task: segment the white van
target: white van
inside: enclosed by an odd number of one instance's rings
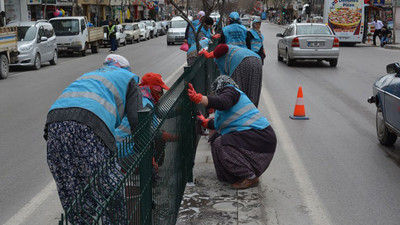
[[[175,16],[177,17],[173,17],[171,20],[167,34],[167,45],[173,44],[177,42],[183,43],[185,37],[185,33],[186,29],[188,23],[182,18],[179,16]]]
[[[56,65],[58,57],[56,39],[52,25],[46,21],[29,21],[25,22],[12,22],[6,26],[16,26],[18,33],[18,61],[13,64],[10,64],[10,66],[31,66],[32,68],[37,70],[41,68],[41,64],[44,62],[50,62],[51,65]]]
[[[99,27],[89,27],[88,24],[87,18],[82,16],[75,17],[54,17],[48,21],[53,25],[57,39],[57,44],[59,52],[80,52],[84,57],[86,54],[86,49],[91,48],[92,53],[97,53],[100,44],[103,38],[103,29]]]

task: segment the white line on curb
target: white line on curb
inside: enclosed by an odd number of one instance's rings
[[[282,149],[287,159],[296,179],[297,184],[299,188],[299,193],[303,193],[302,197],[306,206],[307,206],[310,211],[310,217],[314,225],[328,225],[332,224],[328,214],[315,189],[313,185],[305,167],[291,139],[288,134],[289,133],[286,129],[283,124],[282,119],[272,98],[267,89],[264,88],[261,93],[261,95],[265,102],[268,106],[268,110],[271,118],[273,118],[274,123],[273,127],[275,131],[279,141],[280,149]],[[266,87],[266,85],[263,81],[263,87]]]

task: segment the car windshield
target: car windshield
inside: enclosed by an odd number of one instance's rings
[[[131,25],[123,25],[123,28],[126,30],[133,30],[133,26]]]
[[[152,25],[151,21],[145,21],[145,24],[148,26],[152,26]]]
[[[327,35],[331,35],[331,33],[328,27],[327,26],[323,26],[307,25],[300,25],[302,26],[297,26],[296,33],[298,35],[318,34]]]
[[[79,33],[79,20],[75,19],[64,19],[62,20],[51,20],[50,22],[52,25],[54,29],[56,36],[63,36],[78,35]]]
[[[144,29],[144,27],[145,29],[144,24],[141,23],[137,25],[139,25],[139,28]]]
[[[36,35],[37,28],[34,26],[22,26],[24,27],[19,27],[17,28],[18,36],[18,41],[31,41],[35,39]]]
[[[174,20],[176,21],[171,21],[171,28],[186,28],[187,24],[188,23],[184,20]]]

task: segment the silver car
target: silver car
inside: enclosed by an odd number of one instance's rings
[[[187,25],[187,22],[179,16],[175,16],[177,17],[173,17],[171,20],[170,26],[167,33],[167,45],[173,44],[177,42],[182,43],[184,43],[183,42],[185,38],[185,33]]]
[[[18,58],[18,62],[9,66],[31,66],[32,68],[37,70],[40,69],[43,62],[50,62],[51,65],[56,65],[58,60],[58,56],[56,38],[55,33],[52,25],[48,22],[43,20],[41,21],[13,22],[6,26],[17,26],[18,36],[18,49],[19,53]]]
[[[328,26],[324,24],[306,23],[294,23],[288,26],[283,34],[279,32],[276,36],[282,38],[278,41],[277,52],[278,61],[283,61],[284,57],[288,66],[292,66],[296,60],[315,60],[320,61],[325,60],[329,62],[331,67],[336,67],[338,62],[339,52],[339,39],[336,37]]]

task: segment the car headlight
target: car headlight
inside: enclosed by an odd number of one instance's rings
[[[80,41],[74,41],[76,42],[72,42],[71,45],[74,46],[82,46],[82,42]]]
[[[20,46],[19,51],[23,52],[28,51],[32,49],[32,45],[22,45],[24,46]]]

